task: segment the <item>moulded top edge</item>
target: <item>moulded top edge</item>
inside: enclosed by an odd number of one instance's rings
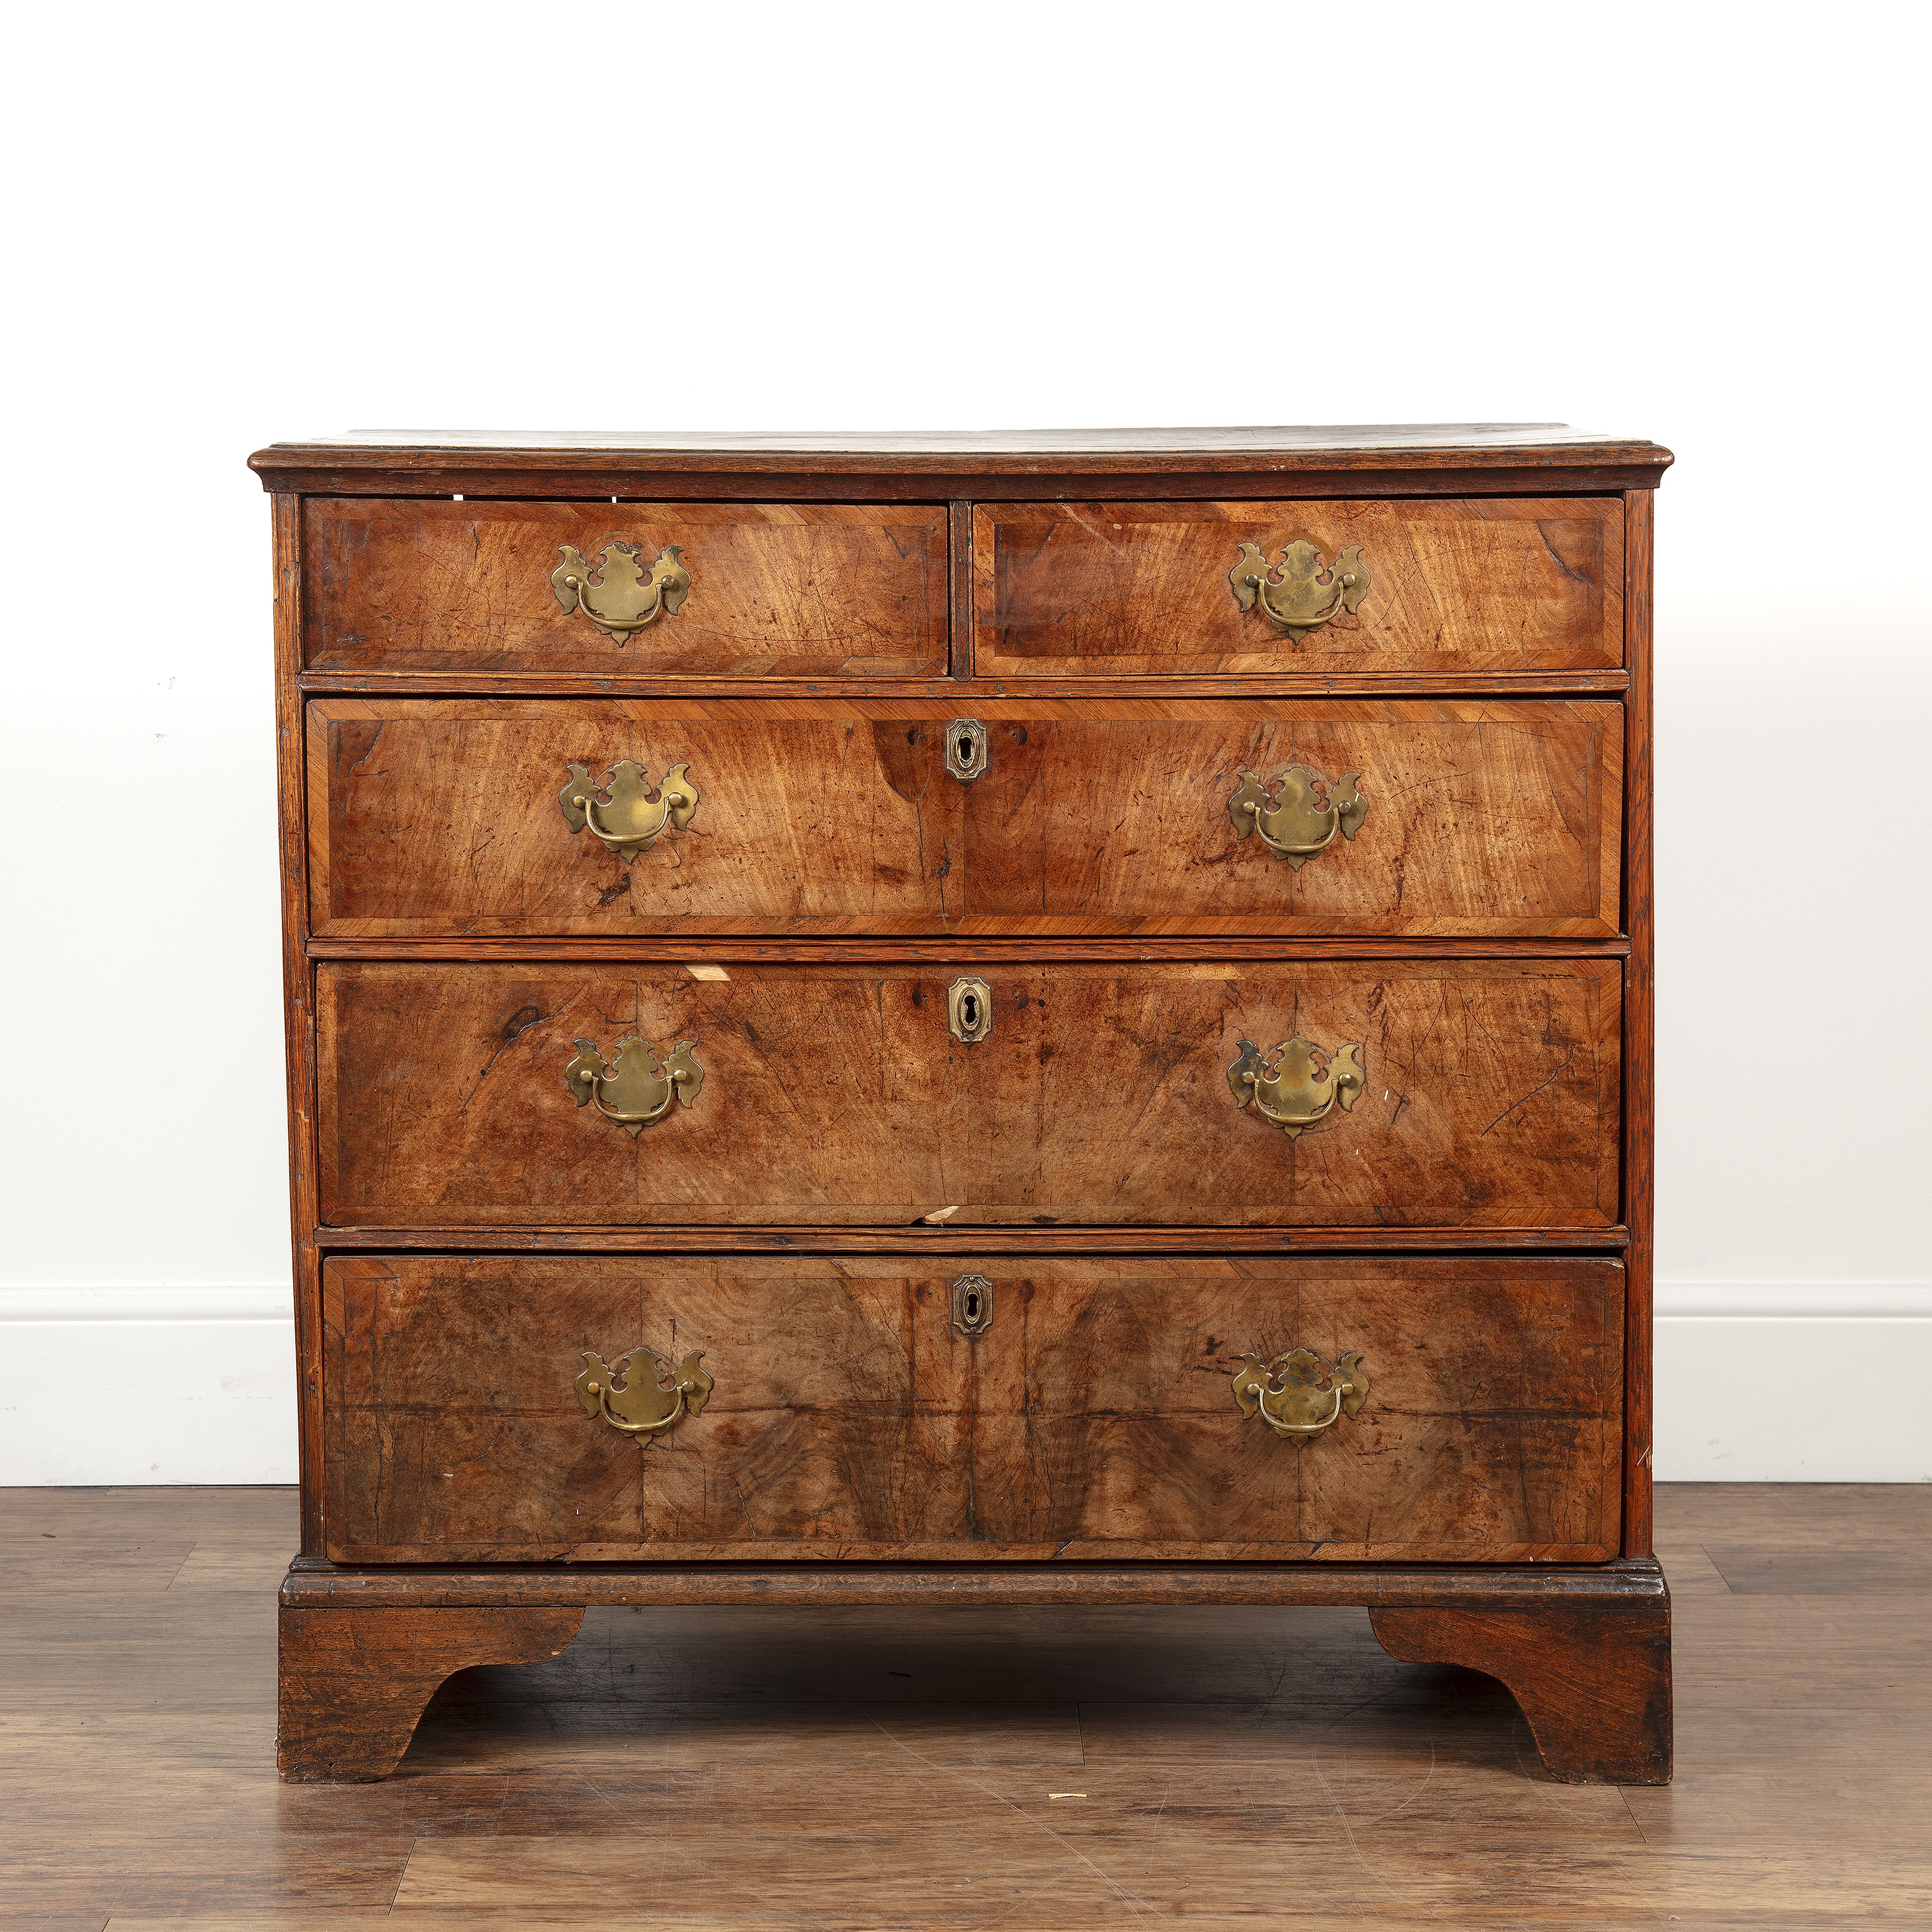
[[[508,459],[514,466],[567,467],[574,460],[616,458],[643,467],[760,466],[849,469],[871,466],[967,473],[1061,461],[1085,466],[1218,466],[1240,458],[1247,466],[1391,466],[1419,462],[1479,466],[1527,460],[1540,464],[1622,462],[1664,468],[1672,454],[1654,442],[1574,429],[1560,422],[1021,430],[929,433],[550,432],[374,430],[277,442],[250,458],[256,470],[308,466],[440,467],[454,456],[472,466],[479,456]]]

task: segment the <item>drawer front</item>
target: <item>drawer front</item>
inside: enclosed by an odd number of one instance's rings
[[[1616,701],[1394,702],[992,700],[315,700],[308,707],[312,918],[317,934],[336,938],[612,934],[1350,934],[1431,936],[1606,936],[1618,930],[1622,709]],[[694,802],[686,823],[674,823],[651,801],[674,770]],[[964,779],[947,765],[966,713],[985,733]]]
[[[324,964],[317,969],[319,1160],[323,1217],[332,1224],[373,1226],[905,1225],[946,1210],[949,1224],[1592,1228],[1618,1221],[1619,962],[1558,961],[893,966]],[[968,994],[991,1032],[968,1045],[950,1030]]]
[[[1615,1262],[1377,1259],[1054,1260],[951,1255],[921,1258],[356,1258],[332,1259],[324,1269],[326,1534],[329,1556],[344,1562],[946,1558],[1594,1562],[1616,1555],[1619,1529],[1623,1268]],[[979,1276],[980,1332],[964,1334],[956,1282]]]
[[[1003,505],[975,512],[975,666],[980,676],[1370,674],[1616,669],[1623,663],[1622,506],[1616,498]],[[1230,573],[1264,578],[1238,596]],[[1358,581],[1346,587],[1320,565],[1352,572]]]
[[[944,675],[949,655],[947,517],[943,506],[494,502],[315,497],[303,508],[304,661],[316,669],[346,671],[666,674],[730,677]]]

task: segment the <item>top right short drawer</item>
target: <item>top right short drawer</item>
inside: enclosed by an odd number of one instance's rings
[[[1618,670],[1623,665],[1623,505],[1616,497],[988,504],[974,513],[975,672],[997,678],[1304,675],[1339,678]]]

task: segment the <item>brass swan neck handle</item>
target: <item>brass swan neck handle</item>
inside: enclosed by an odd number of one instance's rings
[[[1350,1042],[1327,1053],[1297,1035],[1264,1054],[1252,1040],[1241,1039],[1237,1060],[1226,1071],[1238,1107],[1252,1106],[1260,1117],[1283,1130],[1291,1139],[1324,1119],[1338,1102],[1346,1113],[1365,1090],[1360,1046]]]
[[[1280,766],[1265,779],[1246,768],[1239,772],[1240,784],[1227,802],[1238,839],[1256,833],[1273,853],[1285,859],[1294,870],[1326,849],[1339,833],[1352,843],[1366,818],[1369,803],[1359,789],[1360,771],[1346,771],[1332,784],[1316,770],[1298,763]]]
[[[1333,1371],[1312,1352],[1298,1348],[1270,1366],[1258,1354],[1244,1353],[1233,1379],[1233,1394],[1244,1415],[1259,1414],[1273,1431],[1303,1442],[1324,1432],[1345,1414],[1352,1418],[1360,1412],[1370,1388],[1358,1352],[1341,1354]],[[1318,1386],[1324,1376],[1332,1377],[1332,1386],[1325,1391]]]
[[[694,1103],[704,1083],[704,1072],[693,1056],[694,1040],[680,1040],[661,1062],[657,1047],[635,1035],[618,1040],[608,1066],[595,1042],[580,1037],[572,1042],[578,1051],[565,1071],[565,1082],[578,1106],[592,1105],[598,1113],[634,1136],[645,1126],[663,1118],[676,1101],[688,1108]]]
[[[559,808],[574,833],[589,830],[609,852],[631,864],[639,852],[647,850],[668,829],[682,832],[690,825],[700,801],[687,763],[669,766],[661,784],[653,788],[649,770],[634,760],[622,758],[610,764],[602,788],[590,777],[590,767],[574,761],[568,766],[568,778],[558,795]]]
[[[550,574],[552,592],[566,614],[580,611],[597,631],[622,643],[662,616],[676,613],[691,588],[691,574],[682,565],[680,546],[666,546],[654,560],[647,576],[638,561],[642,553],[639,545],[615,540],[601,550],[597,563],[591,565],[574,545],[558,546],[564,561]]]
[[[596,1351],[584,1351],[584,1366],[572,1384],[581,1406],[592,1420],[601,1419],[622,1433],[644,1438],[644,1447],[686,1414],[700,1414],[715,1386],[715,1380],[700,1367],[704,1351],[692,1352],[683,1357],[666,1383],[662,1360],[649,1347],[640,1347],[619,1358],[614,1368]]]
[[[1238,606],[1245,613],[1258,606],[1276,629],[1298,644],[1310,632],[1346,611],[1352,615],[1372,585],[1358,544],[1339,548],[1333,566],[1325,565],[1319,548],[1299,539],[1282,546],[1278,565],[1270,567],[1260,546],[1243,541],[1228,580]]]

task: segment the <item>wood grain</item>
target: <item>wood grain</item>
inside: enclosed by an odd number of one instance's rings
[[[1653,1786],[1671,1782],[1673,1750],[1670,1602],[1667,1598],[1576,1608],[1546,1606],[1532,1611],[1374,1606],[1370,1613],[1376,1636],[1391,1655],[1412,1662],[1453,1664],[1480,1670],[1504,1682],[1522,1708],[1546,1768],[1562,1782]]]
[[[442,1681],[458,1670],[478,1665],[530,1663],[556,1655],[575,1637],[584,1619],[581,1608],[412,1610],[283,1606],[280,1612],[279,1714],[275,1753],[280,1777],[292,1782],[361,1782],[386,1777],[403,1755],[425,1706]]]
[[[275,670],[278,876],[281,917],[284,1058],[298,1394],[298,1446],[300,1469],[320,1472],[320,1413],[319,1261],[313,1234],[317,1222],[315,1120],[316,1084],[313,968],[305,953],[308,939],[305,762],[303,705],[295,680],[300,667],[302,585],[302,518],[300,499],[284,494],[272,499],[273,596]],[[304,1549],[320,1548],[320,1480],[304,1490]]]
[[[752,1558],[1593,1562],[1615,1554],[1621,1460],[1622,1268],[1614,1262],[1319,1259],[1041,1261],[971,1254],[935,1259],[338,1257],[326,1266],[328,1554],[345,1562]],[[1244,1352],[1272,1361],[1294,1348],[1361,1353],[1372,1388],[1362,1412],[1300,1446],[1240,1412],[1231,1381]],[[584,1417],[572,1386],[591,1349],[610,1360],[643,1343],[668,1362],[697,1349],[716,1384],[704,1408],[647,1447]],[[950,1282],[968,1271],[992,1281],[992,1324],[970,1339],[952,1327]]]
[[[1623,663],[1622,502],[1612,497],[1436,502],[1078,503],[979,510],[975,520],[975,662],[982,674],[1013,679],[1075,674],[1264,674],[1286,669],[1356,677],[1397,673],[1615,668]],[[1310,541],[1331,560],[1342,546],[1359,544],[1372,585],[1356,614],[1340,615],[1296,642],[1276,632],[1258,608],[1243,613],[1227,581],[1242,541],[1256,543],[1270,561],[1295,540]]]
[[[1623,715],[1616,703],[1417,703],[988,700],[976,693],[969,702],[709,700],[518,701],[314,700],[308,708],[311,922],[329,938],[600,934],[1113,934],[1602,937],[1618,931]],[[1245,770],[1268,776],[1294,761],[1334,779],[1355,770],[1369,812],[1359,832],[1295,870],[1234,827],[1226,806]],[[627,862],[566,822],[556,800],[573,764],[602,780],[617,758],[631,758],[659,779],[673,763],[688,764],[701,800],[692,824]],[[968,712],[990,731],[988,770],[968,785],[945,768],[946,725]]]
[[[1653,693],[1654,690],[1653,591],[1654,492],[1642,490],[1626,499],[1628,536],[1626,657],[1632,680],[1624,710],[1630,784],[1624,799],[1626,890],[1631,952],[1625,967],[1625,1051],[1623,1119],[1625,1219],[1631,1230],[1626,1342],[1627,1377],[1624,1552],[1645,1556],[1651,1550],[1653,1431],[1653,1321],[1655,1172],[1654,1106],[1654,981]]]
[[[946,1030],[946,971],[887,967],[730,967],[723,981],[670,968],[325,964],[318,968],[322,1216],[345,1226],[904,1225],[947,1208],[955,1224],[1602,1228],[1617,1222],[1619,962],[1580,960],[1000,968],[992,977],[992,1036],[964,1047]],[[1325,1048],[1361,1042],[1367,1084],[1362,1100],[1292,1140],[1235,1104],[1226,1076],[1245,1036],[1269,1048],[1298,1030]],[[698,1100],[632,1137],[575,1102],[563,1076],[580,1036],[610,1050],[633,1032],[662,1046],[691,1039],[706,1079]]]
[[[324,669],[688,674],[733,676],[944,675],[949,657],[947,513],[943,506],[436,502],[311,496],[304,507],[305,662]],[[666,544],[680,545],[693,584],[682,607],[621,644],[560,608],[550,586],[561,545],[573,545],[593,563],[605,544],[620,540],[642,545],[648,558]]]

